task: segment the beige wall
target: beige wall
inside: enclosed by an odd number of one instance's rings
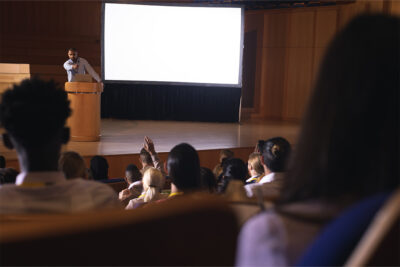
[[[400,1],[368,1],[364,0],[353,3],[326,7],[301,8],[246,12],[246,23],[250,25],[245,30],[256,30],[262,46],[257,50],[257,63],[256,84],[254,90],[255,100],[253,109],[243,109],[244,117],[256,119],[295,121],[300,121],[310,94],[315,76],[317,75],[319,63],[327,46],[334,35],[339,30],[352,18],[358,14],[380,12],[394,14],[400,14]],[[254,24],[262,18],[263,25]]]

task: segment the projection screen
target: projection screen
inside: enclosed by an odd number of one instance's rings
[[[102,68],[104,80],[110,82],[177,83],[220,86],[241,87],[243,39],[243,9],[239,7],[154,5],[137,4],[105,3],[103,7],[103,32],[102,55]]]

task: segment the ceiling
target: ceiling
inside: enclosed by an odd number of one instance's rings
[[[337,0],[330,0],[314,1],[308,0],[310,1],[290,0],[260,0],[256,1],[246,0],[195,0],[194,3],[220,4],[225,4],[244,5],[246,10],[276,9],[289,8],[304,7],[327,6],[335,5],[340,4],[344,4],[355,1]]]

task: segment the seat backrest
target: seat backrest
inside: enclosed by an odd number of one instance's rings
[[[113,179],[108,179],[100,180],[98,181],[104,183],[108,185],[114,189],[114,191],[118,193],[124,189],[126,189],[128,186],[127,182],[122,178],[111,178]]]
[[[390,193],[381,193],[367,198],[353,205],[347,209],[336,219],[325,227],[320,234],[306,251],[296,265],[299,266],[342,266],[349,257],[374,218],[374,217],[387,201],[391,195]]]
[[[189,265],[233,265],[235,252],[238,227],[235,216],[227,203],[218,197],[197,195],[178,197],[161,203],[149,204],[143,208],[131,211],[117,210],[66,215],[43,215],[42,220],[39,215],[34,215],[34,220],[28,222],[25,215],[25,222],[15,223],[2,223],[0,229],[0,265],[150,265],[154,266],[165,265],[184,266]]]
[[[365,233],[354,251],[344,266],[400,266],[400,188],[391,197],[379,211]]]
[[[113,188],[115,192],[119,193],[121,190],[122,192],[122,190],[127,188],[127,183],[125,181],[121,181],[119,182],[107,183],[107,185]]]

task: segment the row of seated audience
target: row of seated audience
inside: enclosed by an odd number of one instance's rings
[[[169,153],[165,169],[155,150],[153,141],[145,136],[144,147],[140,153],[141,169],[134,165],[128,165],[125,180],[129,186],[117,195],[110,187],[102,183],[73,177],[88,178],[88,173],[84,167],[83,160],[76,152],[65,152],[58,160],[61,144],[68,142],[69,132],[64,124],[71,111],[66,93],[51,82],[46,82],[36,79],[26,80],[4,93],[0,106],[0,123],[7,130],[2,139],[7,147],[16,149],[19,157],[21,172],[17,177],[15,185],[4,185],[0,187],[0,213],[72,212],[104,208],[146,208],[146,203],[164,201],[201,190],[223,194],[233,200],[242,200],[250,197],[267,198],[275,202],[274,207],[259,213],[245,223],[239,236],[236,262],[237,266],[281,266],[294,265],[324,226],[353,204],[365,198],[381,193],[389,194],[399,187],[399,69],[399,19],[382,15],[369,15],[356,18],[338,34],[330,45],[324,58],[303,122],[300,135],[293,152],[288,141],[280,137],[269,139],[256,145],[255,152],[250,155],[247,164],[227,150],[221,152],[220,161],[212,173],[210,169],[201,168],[197,152],[191,145],[184,143],[176,145]],[[107,164],[97,158],[97,168],[90,169],[93,177],[108,178],[105,171]],[[162,194],[165,187],[169,188],[168,194]]]

